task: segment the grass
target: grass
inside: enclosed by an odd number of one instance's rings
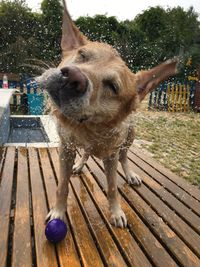
[[[140,111],[135,116],[136,139],[140,139],[139,146],[151,153],[153,157],[167,168],[184,178],[193,184],[200,186],[200,114],[196,113],[192,113],[184,114],[160,112]]]

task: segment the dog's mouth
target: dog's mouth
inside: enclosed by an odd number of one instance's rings
[[[82,124],[83,123],[89,121],[90,117],[91,116],[85,115],[82,116],[82,117],[78,119],[78,122]]]

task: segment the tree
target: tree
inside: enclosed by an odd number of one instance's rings
[[[162,7],[156,6],[158,7],[152,7],[137,16],[134,21],[140,29],[141,31],[145,33],[147,37],[150,42],[154,41],[159,38],[161,37],[162,33],[165,29],[167,24],[167,15],[165,11]]]
[[[21,66],[26,58],[35,56],[37,53],[37,47],[34,41],[35,33],[37,22],[34,15],[31,11],[26,5],[25,1],[21,0],[17,0],[13,1],[0,1],[0,33],[1,31],[0,40],[0,71],[9,72],[21,72]]]
[[[177,7],[175,8],[169,9],[165,12],[167,12],[167,18],[168,16],[166,27],[164,31],[163,32],[163,40],[162,45],[164,45],[164,49],[168,51],[168,55],[172,55],[176,53],[180,50],[180,47],[184,47],[184,50],[187,51],[196,43],[198,36],[200,33],[200,23],[198,20],[198,15],[191,6],[186,12],[182,7]]]
[[[49,61],[55,63],[59,62],[60,58],[60,51],[61,53],[60,46],[61,39],[62,19],[62,11],[63,9],[61,4],[59,0],[43,0],[41,4],[42,15],[41,16],[41,21],[42,27],[40,36],[41,50],[41,56],[45,61]]]
[[[93,17],[80,17],[75,22],[80,29],[90,40],[107,42],[115,47],[132,70],[136,71],[140,69],[152,67],[162,61],[179,54],[180,48],[184,47],[184,54],[187,62],[188,58],[192,57],[192,67],[188,68],[193,71],[200,62],[200,23],[198,19],[198,15],[192,7],[186,11],[182,7],[170,8],[166,10],[161,7],[152,7],[140,14],[132,21],[124,21],[120,22],[114,17],[108,17],[104,15],[97,15]],[[0,39],[0,67],[1,71],[5,71],[20,72],[24,71],[30,73],[30,69],[21,66],[27,64],[27,60],[31,59],[31,66],[35,68],[36,62],[44,61],[48,64],[52,62],[55,66],[59,62],[61,53],[60,48],[62,21],[62,6],[59,0],[43,0],[41,7],[42,13],[33,13],[26,5],[25,0],[2,0],[0,3],[0,28],[1,32]]]
[[[80,29],[90,40],[95,41],[99,41],[106,42],[113,45],[117,36],[118,35],[117,30],[119,26],[119,23],[115,17],[108,17],[104,15],[97,15],[93,17],[79,17],[75,22],[76,24]]]
[[[144,58],[144,65],[149,66],[160,62],[166,59],[179,55],[180,51],[183,51],[185,63],[189,59],[187,58],[192,57],[193,58],[193,62],[197,61],[197,53],[200,49],[199,45],[200,27],[200,23],[198,19],[198,15],[191,6],[186,12],[182,7],[170,8],[166,10],[160,7],[154,7],[145,11],[141,14],[137,16],[133,22],[144,33],[146,37],[146,41],[143,46],[148,49],[143,50],[145,55]],[[141,45],[141,52],[142,50],[142,43]],[[183,72],[181,74],[183,77]]]

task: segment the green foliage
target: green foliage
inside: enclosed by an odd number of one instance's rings
[[[35,67],[34,64],[29,62],[30,60],[35,59],[43,60],[46,62],[52,62],[57,63],[60,58],[61,20],[62,22],[62,7],[59,0],[49,0],[51,1],[44,0],[42,3],[42,14],[32,12],[27,6],[24,0],[6,1],[4,0],[0,2],[0,29],[1,33],[0,38],[0,71],[5,72],[13,72],[18,73],[25,72],[31,74],[36,71],[37,73],[40,67]]]
[[[97,15],[93,17],[80,17],[75,22],[80,29],[90,40],[106,42],[114,46],[119,52],[130,68],[134,71],[145,68],[151,67],[164,60],[178,55],[180,50],[184,51],[185,62],[190,56],[192,59],[192,65],[185,68],[181,75],[182,77],[194,73],[200,62],[200,23],[198,19],[198,15],[192,7],[186,11],[182,8],[178,7],[166,10],[159,6],[150,8],[137,16],[133,21],[128,20],[119,22],[115,17],[108,17],[104,15]],[[52,63],[56,65],[60,59],[60,48],[62,17],[62,6],[59,0],[43,0],[41,6],[41,13],[33,13],[27,6],[25,0],[2,0],[0,3],[0,29],[1,33],[0,38],[0,71],[13,72],[25,72],[31,73],[31,68],[27,69],[27,64],[28,60],[32,59],[31,66],[42,60],[48,63]],[[21,66],[26,64],[26,68]]]
[[[80,29],[90,40],[95,41],[100,41],[109,43],[113,45],[117,37],[117,33],[119,25],[119,23],[115,17],[107,17],[104,15],[97,15],[92,18],[93,17],[80,17],[76,20],[76,24]]]
[[[194,68],[196,68],[200,62],[198,54],[199,54],[200,25],[197,14],[192,7],[186,11],[179,7],[166,10],[159,6],[150,8],[137,16],[133,21],[118,22],[115,17],[108,17],[100,15],[92,17],[81,17],[75,21],[81,31],[82,31],[92,40],[97,40],[104,41],[114,46],[119,52],[128,65],[133,71],[137,71],[139,69],[152,67],[164,60],[178,55],[183,48],[184,52],[184,61],[187,61],[190,56],[192,56],[193,68],[184,69],[181,73],[179,78],[194,72]]]
[[[60,56],[60,51],[61,32],[62,18],[62,9],[63,9],[59,0],[43,0],[41,4],[42,15],[41,17],[42,31],[40,36],[41,50],[41,56],[43,60],[53,62],[59,62]]]
[[[21,0],[16,0],[12,2],[10,1],[0,1],[0,33],[1,31],[0,40],[0,71],[19,72],[20,70],[20,66],[24,61],[24,57],[34,57],[37,53],[37,48],[34,43],[33,39],[36,34],[35,31],[37,23],[34,13],[26,6],[25,1]]]
[[[168,17],[166,12],[163,8],[158,6],[159,7],[153,7],[145,11],[141,14],[140,14],[135,18],[135,22],[140,29],[141,31],[145,33],[149,41],[151,42],[156,40],[162,36],[163,31],[165,31],[167,24]]]

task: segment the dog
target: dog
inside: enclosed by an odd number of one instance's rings
[[[160,82],[177,73],[177,69],[178,59],[169,60],[149,70],[132,73],[115,49],[106,43],[92,42],[87,39],[74,24],[67,9],[65,1],[63,0],[63,8],[64,6],[61,44],[62,52],[62,60],[58,67],[47,70],[38,78],[38,82],[47,92],[54,108],[53,113],[55,115],[58,125],[58,131],[61,142],[59,150],[60,164],[60,177],[56,195],[56,203],[47,216],[47,221],[56,218],[64,219],[67,207],[66,202],[68,194],[68,185],[72,172],[79,173],[88,159],[89,155],[93,155],[103,160],[108,186],[107,195],[110,211],[110,218],[111,222],[114,226],[123,228],[127,226],[127,219],[120,205],[117,186],[117,169],[118,161],[120,161],[125,175],[126,181],[130,184],[137,186],[141,185],[141,178],[130,169],[128,165],[127,152],[134,139],[134,129],[131,115],[148,93],[158,86]],[[83,148],[85,152],[81,160],[74,165],[77,147]]]

